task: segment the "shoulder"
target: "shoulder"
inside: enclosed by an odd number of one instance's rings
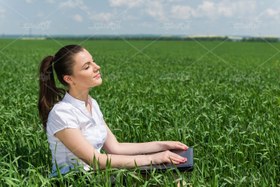
[[[60,101],[59,103],[55,104],[49,114],[47,124],[47,131],[51,133],[52,134],[54,134],[59,131],[66,128],[79,128],[78,118],[77,111],[75,111],[75,108],[69,103],[65,103],[67,102]]]
[[[76,123],[78,122],[79,115],[79,111],[71,104],[66,102],[60,101],[59,103],[55,104],[51,111],[50,112],[48,117],[48,121],[49,125],[51,123],[57,124],[59,123],[63,124]]]
[[[64,114],[63,115],[67,114],[72,115],[74,114],[76,110],[74,106],[72,104],[65,102],[61,101],[54,105],[54,106],[50,112],[49,115],[49,117],[60,115]]]
[[[95,105],[99,106],[97,101],[93,98],[91,98],[91,101],[93,105]]]
[[[93,98],[90,96],[91,102],[94,108],[96,108],[96,106],[99,110],[99,105],[97,101]]]

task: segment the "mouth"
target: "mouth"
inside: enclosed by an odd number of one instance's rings
[[[101,77],[101,74],[99,72],[98,74],[93,77],[93,78],[97,79]]]

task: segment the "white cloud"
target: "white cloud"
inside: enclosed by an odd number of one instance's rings
[[[233,2],[228,0],[224,0],[217,2],[212,1],[208,0],[206,0],[199,4],[195,7],[191,7],[186,5],[176,5],[172,6],[171,11],[171,15],[175,18],[180,19],[184,19],[195,18],[204,17],[210,19],[217,19],[223,17],[237,17],[247,15],[254,12],[256,8],[256,4],[255,0],[248,1],[244,1],[238,0]]]
[[[130,8],[125,11],[131,9],[135,10],[135,13],[140,12],[145,13],[143,14],[147,15],[160,22],[163,22],[167,20],[166,11],[166,4],[169,4],[173,2],[174,0],[129,0],[109,0],[109,3],[111,7],[113,7],[124,8],[122,7]],[[179,0],[175,0],[177,1]]]
[[[158,21],[162,23],[168,20],[168,10],[170,6],[172,3],[181,2],[181,0],[151,0],[153,1],[147,0],[109,0],[109,4],[111,7],[124,8],[124,7],[128,8],[130,8],[125,11],[132,9],[135,10],[134,13],[140,12],[145,13],[140,16],[139,17],[146,16],[152,17],[153,19]]]
[[[100,26],[101,28],[100,23],[104,24],[107,23],[114,23],[117,21],[114,21],[116,16],[114,12],[113,13],[105,12],[97,13],[89,7],[86,1],[80,0],[66,0],[68,1],[61,2],[59,5],[60,8],[65,9],[80,9],[84,15],[85,13],[86,15],[86,17],[82,17],[81,14],[74,14],[76,15],[72,16],[72,19],[78,22],[82,22],[85,20],[83,19],[88,19],[92,21],[95,26],[98,25],[99,28]],[[104,27],[103,25],[101,26]],[[51,0],[47,0],[49,1]]]
[[[238,14],[246,15],[250,14],[255,13],[257,6],[257,1],[255,0],[251,0],[243,1],[239,0],[241,1],[236,1],[234,4],[234,8],[235,12],[240,13]],[[228,2],[229,5],[232,2]]]
[[[230,17],[234,15],[240,11],[236,8],[240,6],[240,2],[236,1],[235,2],[231,2],[226,0],[223,1],[218,2],[220,3],[215,3],[211,1],[203,1],[202,4],[199,5],[196,11],[196,17],[207,17],[211,19],[215,19],[221,17]]]
[[[277,9],[269,8],[265,10],[264,13],[265,16],[270,19],[276,19],[276,20],[280,18],[280,9]]]
[[[92,15],[91,19],[95,21],[102,22],[108,22],[112,21],[112,20],[114,17],[112,13],[101,13],[93,15]]]
[[[195,10],[189,6],[184,6],[176,5],[171,8],[171,13],[172,17],[176,18],[177,19],[188,19],[194,16],[195,12]]]
[[[234,12],[237,10],[236,7],[232,7],[227,4],[228,3],[223,2],[221,3],[220,3],[218,7],[217,12],[220,16],[229,17],[233,16]]]
[[[66,0],[68,1],[61,2],[59,5],[59,7],[63,9],[68,9],[66,8],[70,9],[77,8],[81,10],[82,10],[83,13],[87,14],[87,16],[92,17],[93,15],[93,11],[89,9],[89,7],[85,4],[83,0]],[[50,1],[52,0],[47,0]]]
[[[143,4],[145,0],[110,0],[109,2],[110,6],[115,7],[120,7],[124,6],[131,7],[136,7],[142,4],[142,2]]]
[[[73,20],[77,22],[83,22],[83,17],[81,15],[77,14],[76,14],[73,16]]]
[[[227,0],[216,1],[212,0],[203,0],[195,2],[187,2],[183,0],[152,0],[154,1],[146,0],[109,0],[107,6],[111,7],[111,11],[96,12],[94,8],[90,8],[87,1],[81,0],[65,0],[57,6],[64,9],[78,9],[82,10],[82,13],[78,13],[72,17],[76,22],[81,22],[87,19],[91,20],[95,27],[105,27],[104,25],[100,25],[100,23],[105,24],[111,23],[115,25],[119,25],[126,22],[132,17],[133,22],[145,21],[148,19],[155,23],[163,24],[167,28],[174,28],[174,25],[181,24],[178,28],[182,30],[189,29],[191,21],[193,22],[196,18],[207,20],[213,20],[226,18],[240,19],[247,18],[248,14],[252,19],[256,14],[256,0],[237,0],[233,1]],[[278,14],[271,10],[267,11],[268,15]],[[54,0],[44,0],[50,3]],[[82,17],[83,13],[87,15]]]
[[[84,4],[82,0],[66,0],[68,1],[61,2],[59,5],[60,8],[75,8],[80,6]]]
[[[146,7],[146,11],[148,15],[161,22],[163,22],[167,20],[165,8],[162,2],[163,1],[157,1],[153,0],[155,1],[149,1],[149,3],[147,3],[145,9]]]
[[[204,18],[212,20],[214,19],[218,19],[223,17],[227,18],[240,17],[245,16],[254,12],[256,8],[256,0],[238,0],[234,1],[226,0],[217,1],[209,0],[205,0],[195,5],[195,3],[186,3],[186,1],[178,0],[155,0],[151,1],[147,0],[109,0],[109,5],[112,7],[127,7],[131,8],[137,12],[139,10],[145,13],[145,14],[162,23],[167,21],[171,21],[175,19],[182,20],[196,18]]]
[[[211,17],[215,16],[217,9],[216,11],[217,6],[213,3],[215,2],[208,1],[204,1],[201,5],[199,5],[197,10],[196,13],[197,16],[204,16]]]
[[[239,16],[244,17],[244,16],[248,18],[249,17],[251,17],[254,12],[255,14],[256,6],[256,1],[254,0],[240,1],[242,0],[231,2],[233,1],[225,0],[223,1],[221,1],[218,5],[217,3],[218,9],[218,15],[221,16],[228,17],[232,17],[236,16],[237,17]]]

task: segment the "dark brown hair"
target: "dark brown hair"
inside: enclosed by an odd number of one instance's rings
[[[65,93],[65,89],[56,87],[54,75],[54,69],[56,74],[57,78],[63,85],[68,86],[68,84],[64,81],[63,77],[66,75],[72,75],[73,71],[72,71],[74,63],[73,57],[78,53],[84,50],[84,48],[78,45],[68,45],[63,47],[53,56],[48,56],[43,59],[40,65],[39,72],[39,93],[38,104],[39,116],[42,122],[45,129],[46,129],[46,125],[49,113],[54,105],[56,103],[61,100]]]

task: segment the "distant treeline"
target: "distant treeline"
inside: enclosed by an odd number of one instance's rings
[[[253,37],[249,38],[242,38],[242,41],[246,41],[257,42],[264,42],[262,41],[267,42],[279,42],[280,40],[279,38],[267,37]]]
[[[279,38],[273,37],[239,37],[219,36],[208,37],[200,36],[194,36],[188,37],[184,36],[163,36],[157,35],[159,36],[154,35],[156,36],[96,36],[90,37],[92,36],[85,37],[55,37],[51,38],[60,39],[76,39],[105,40],[124,40],[122,39],[129,40],[162,40],[169,41],[167,40],[190,41],[236,41],[240,41],[259,42],[279,42],[280,40]]]
[[[68,39],[75,40],[128,40],[168,40],[189,41],[236,41],[257,42],[279,42],[280,38],[274,37],[262,37],[240,36],[173,36],[151,35],[96,35],[90,36],[92,35],[76,36],[67,35],[47,36],[36,35],[21,37],[23,36],[11,35],[2,35],[0,38],[12,39],[15,38],[21,38],[27,40],[38,40],[51,39],[70,40]]]

